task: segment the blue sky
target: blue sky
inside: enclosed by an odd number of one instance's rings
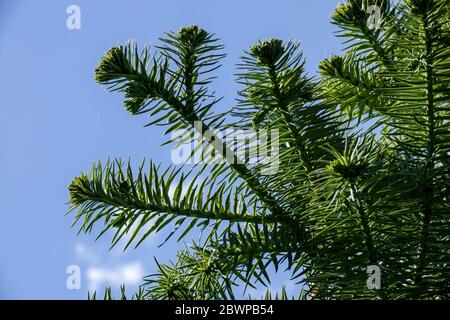
[[[220,71],[220,77],[213,84],[218,94],[226,97],[219,106],[220,112],[234,105],[237,87],[234,83],[235,65],[244,50],[258,40],[273,37],[301,40],[310,73],[315,75],[319,61],[341,49],[340,40],[335,37],[329,17],[338,0],[277,0],[216,1],[204,0],[172,0],[96,1],[80,0],[64,1],[0,0],[0,87],[2,92],[0,105],[0,154],[1,178],[0,189],[2,230],[0,234],[0,299],[84,299],[88,288],[103,288],[107,283],[115,287],[126,281],[130,287],[137,286],[139,277],[155,271],[153,256],[163,261],[173,257],[179,244],[171,242],[162,248],[156,248],[162,239],[158,236],[151,238],[140,248],[122,253],[120,247],[108,253],[109,235],[95,243],[95,235],[76,235],[76,229],[70,229],[71,216],[65,216],[68,197],[67,187],[71,180],[82,171],[88,171],[94,161],[111,157],[131,158],[136,164],[146,157],[170,165],[170,149],[158,147],[163,140],[161,128],[143,128],[147,118],[130,116],[122,107],[122,96],[108,93],[93,81],[93,71],[103,53],[112,46],[135,38],[141,47],[146,43],[155,44],[156,38],[166,31],[177,30],[182,26],[196,24],[218,35],[225,45],[227,56]],[[82,290],[67,290],[66,285],[66,268],[70,265],[79,265],[82,272]],[[81,30],[70,30],[66,28],[67,8],[72,3],[81,8]],[[285,281],[285,275],[280,275],[272,285],[275,290]]]

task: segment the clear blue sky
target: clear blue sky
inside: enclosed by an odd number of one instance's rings
[[[136,275],[153,273],[154,269],[153,255],[164,261],[175,254],[178,245],[172,242],[158,250],[159,237],[154,237],[138,249],[123,253],[118,249],[108,253],[109,235],[95,243],[95,235],[76,235],[76,230],[70,228],[72,216],[65,216],[68,197],[67,187],[73,177],[89,169],[93,161],[110,157],[120,157],[138,162],[145,158],[170,164],[170,150],[158,147],[163,140],[159,128],[142,128],[147,118],[130,116],[122,107],[122,97],[117,94],[109,94],[93,81],[93,71],[100,57],[112,46],[135,38],[141,46],[154,42],[164,31],[177,30],[182,26],[196,24],[221,37],[228,55],[220,72],[220,77],[214,84],[218,94],[226,96],[220,107],[223,111],[234,104],[236,88],[234,81],[234,66],[242,52],[259,39],[275,37],[301,40],[309,71],[314,74],[321,59],[339,51],[341,41],[334,37],[329,17],[338,0],[244,0],[211,1],[207,0],[136,0],[132,1],[80,0],[64,1],[0,0],[0,91],[0,165],[1,169],[0,190],[0,214],[2,230],[0,234],[0,299],[84,299],[89,286],[117,285],[125,280],[132,287],[136,285]],[[73,264],[80,265],[82,273],[82,290],[67,290],[66,285],[66,267]],[[66,8],[73,3],[81,8],[81,30],[67,30],[66,25]],[[280,276],[272,286],[278,289],[284,278]]]

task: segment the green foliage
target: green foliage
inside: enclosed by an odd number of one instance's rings
[[[120,300],[143,300],[144,298],[144,291],[142,288],[140,289],[129,297],[127,297],[126,289],[124,285],[123,284],[120,288]],[[106,287],[108,288],[105,288],[104,293],[102,299],[105,300],[114,300],[114,296],[113,295],[112,290],[110,287]],[[97,300],[97,293],[96,291],[91,294],[92,293],[88,293],[88,300]]]
[[[157,262],[158,272],[145,278],[141,290],[133,297],[141,299],[234,299],[234,287],[243,283],[246,287],[270,283],[269,267],[286,268],[298,282],[299,299],[449,299],[450,132],[450,36],[449,1],[409,0],[392,3],[386,0],[350,0],[338,6],[332,17],[348,47],[342,56],[334,55],[320,64],[320,77],[311,77],[306,74],[298,42],[275,39],[261,41],[244,54],[238,67],[239,102],[230,112],[234,120],[213,112],[213,107],[220,101],[209,88],[222,58],[224,49],[211,34],[195,26],[183,28],[178,33],[166,33],[153,55],[147,47],[140,54],[134,44],[112,48],[105,54],[95,72],[96,81],[125,95],[125,108],[133,114],[149,114],[153,124],[167,125],[166,135],[180,128],[188,131],[182,142],[169,139],[168,143],[189,143],[197,130],[237,128],[277,129],[280,133],[280,164],[277,172],[269,176],[260,173],[269,164],[260,162],[200,164],[190,168],[183,166],[164,169],[152,162],[143,163],[135,174],[131,165],[118,160],[95,164],[91,172],[75,178],[69,187],[72,209],[81,232],[91,232],[95,225],[104,225],[103,232],[114,229],[113,246],[126,234],[131,235],[125,249],[132,243],[138,245],[153,233],[169,229],[169,237],[178,231],[180,240],[195,230],[207,230],[207,236],[178,252],[177,261],[167,264]],[[377,264],[381,269],[382,286],[379,290],[367,289],[366,267]],[[382,19],[378,29],[368,28],[368,7],[379,5]],[[196,151],[209,152],[216,147],[206,138]],[[283,289],[280,296],[267,292],[265,298],[289,298]]]

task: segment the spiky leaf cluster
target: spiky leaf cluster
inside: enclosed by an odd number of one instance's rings
[[[146,278],[137,298],[160,299],[233,299],[236,286],[269,285],[272,275],[269,270],[283,268],[298,280],[299,298],[307,299],[448,299],[449,290],[450,136],[450,25],[448,0],[408,0],[393,2],[386,0],[348,0],[337,7],[332,18],[347,46],[343,55],[334,55],[320,63],[318,77],[308,76],[298,42],[275,39],[260,41],[245,52],[238,65],[239,101],[231,111],[232,120],[212,110],[220,101],[210,87],[223,55],[223,48],[211,34],[195,25],[165,34],[153,55],[148,48],[139,52],[134,44],[112,48],[103,57],[94,75],[98,82],[125,95],[125,108],[133,114],[149,114],[153,124],[167,125],[165,135],[182,128],[188,132],[181,142],[169,139],[168,143],[190,143],[196,133],[204,133],[210,129],[245,128],[275,130],[279,132],[279,167],[269,175],[261,174],[268,164],[247,159],[236,163],[237,155],[221,163],[163,169],[152,162],[142,164],[135,173],[132,165],[116,160],[94,165],[91,172],[75,178],[69,188],[76,223],[82,232],[91,232],[97,224],[114,232],[113,246],[128,233],[126,246],[142,243],[149,235],[165,230],[181,239],[199,230],[208,234],[179,252],[175,262],[167,264],[157,262],[158,272]],[[382,270],[382,287],[375,290],[367,288],[367,267],[376,265]],[[205,138],[195,152],[209,152],[219,146],[232,148],[224,141]],[[375,5],[382,17],[373,29],[368,23]]]

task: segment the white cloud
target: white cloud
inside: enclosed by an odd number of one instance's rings
[[[144,275],[144,269],[141,263],[136,261],[136,262],[129,263],[114,267],[89,267],[86,273],[86,277],[88,281],[88,290],[92,291],[96,291],[106,286],[117,287],[123,284],[132,286],[139,285]]]
[[[80,242],[75,244],[74,250],[77,258],[80,262],[86,265],[82,270],[85,281],[87,281],[87,289],[90,291],[103,291],[104,288],[109,286],[115,289],[124,284],[127,287],[133,287],[141,284],[143,276],[145,276],[143,264],[139,261],[124,261],[126,258],[124,254],[121,255],[110,251],[109,254],[100,254],[91,248]]]
[[[90,264],[97,264],[101,262],[101,257],[94,252],[88,248],[83,244],[83,243],[79,242],[75,244],[75,251],[76,257],[80,260],[81,260]]]

